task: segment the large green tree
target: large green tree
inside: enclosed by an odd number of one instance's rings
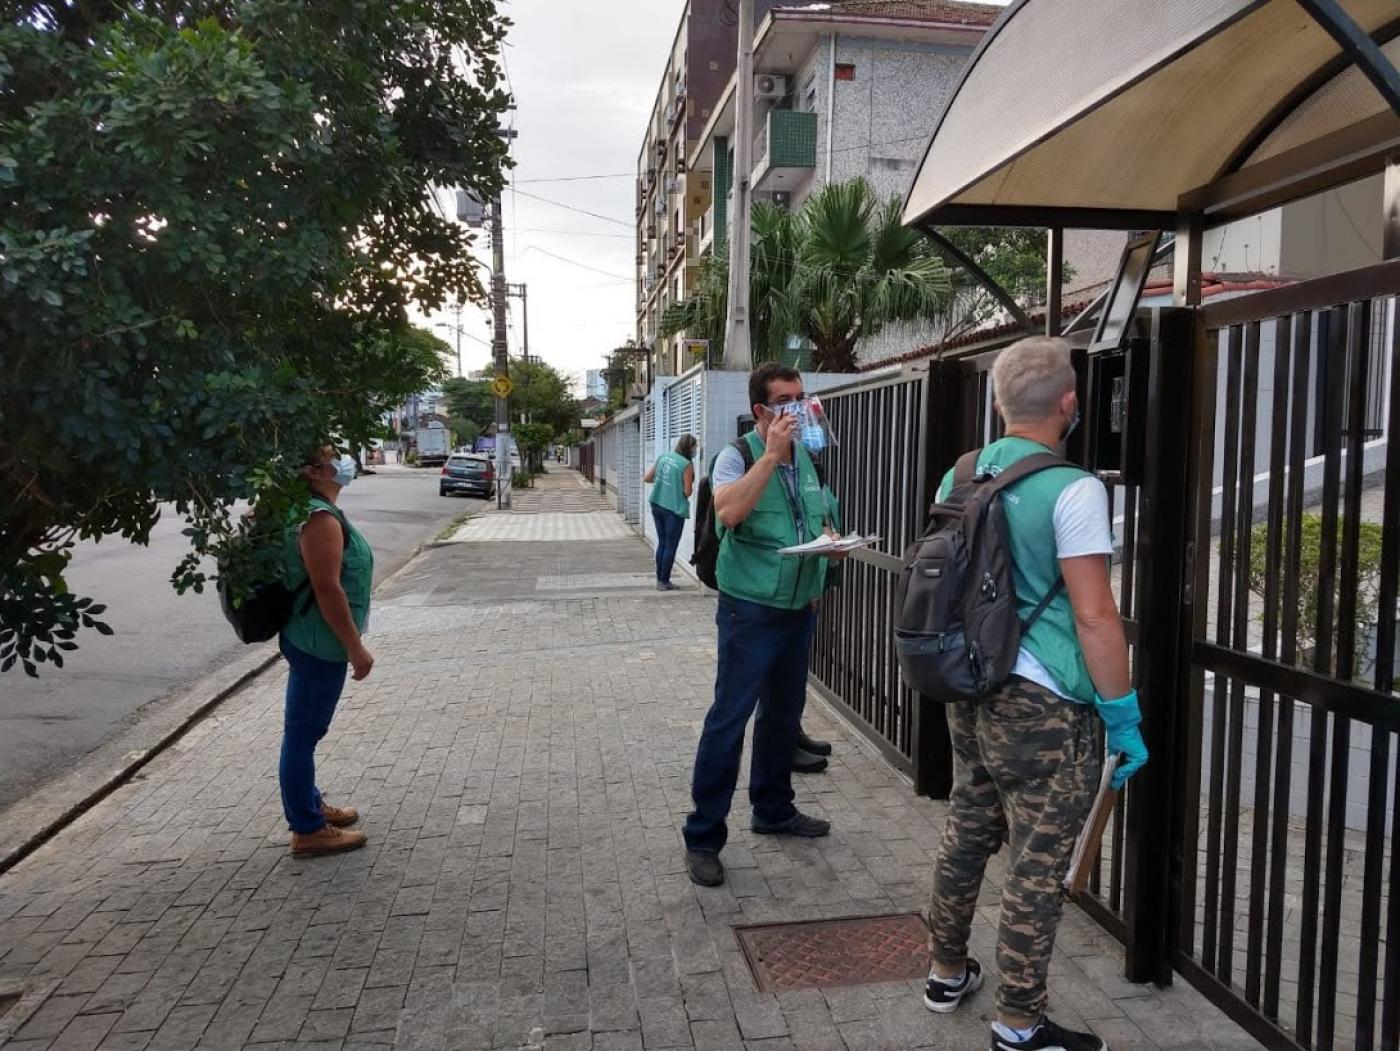
[[[1047,277],[1047,252],[1046,233],[1043,229],[996,227],[947,227],[939,231],[1023,306],[1044,302]],[[991,321],[1002,313],[1004,307],[966,270],[955,265],[952,269],[953,291],[941,316],[945,339],[956,338]],[[1066,265],[1064,278],[1067,282],[1074,276],[1073,268]]]
[[[508,102],[498,59],[507,25],[492,0],[229,0],[72,3],[52,0],[8,5],[0,34],[0,453],[0,667],[57,661],[101,609],[69,593],[63,578],[74,540],[112,535],[143,543],[167,503],[188,519],[192,553],[174,573],[177,588],[202,586],[201,557],[229,551],[240,531],[234,501],[251,498],[273,515],[298,501],[297,465],[309,447],[331,435],[353,444],[375,433],[378,413],[403,385],[421,382],[406,314],[484,298],[468,230],[447,219],[431,199],[432,186],[460,186],[488,199],[500,190],[505,148],[496,128]]]
[[[534,359],[528,362],[516,359],[510,363],[510,374],[514,388],[510,398],[512,419],[517,422],[525,421],[550,424],[554,433],[563,433],[577,426],[581,417],[579,402],[572,396],[569,379],[547,363]]]
[[[937,319],[951,300],[952,282],[947,268],[922,236],[902,225],[898,200],[881,201],[867,181],[859,179],[824,187],[792,212],[767,202],[755,202],[752,217],[750,296],[752,344],[755,361],[778,357],[795,335],[811,344],[813,366],[817,371],[847,372],[856,370],[856,345],[896,322]],[[693,331],[713,342],[723,333],[728,266],[715,260],[707,265],[693,294],[662,317],[661,334]]]
[[[483,431],[495,420],[495,398],[489,382],[454,377],[442,383],[442,391],[450,416],[473,422]]]

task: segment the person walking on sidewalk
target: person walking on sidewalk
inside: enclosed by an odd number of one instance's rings
[[[982,985],[981,966],[966,950],[987,860],[1009,839],[997,953],[1000,983],[990,1045],[993,1051],[1107,1051],[1098,1036],[1067,1030],[1046,1018],[1047,974],[1061,912],[1061,891],[1074,843],[1091,811],[1103,760],[1095,742],[1095,709],[1106,726],[1108,749],[1123,756],[1113,784],[1118,788],[1147,761],[1123,628],[1110,585],[1111,528],[1106,490],[1096,478],[1075,466],[1044,469],[1008,486],[1000,498],[1008,534],[1019,614],[1024,619],[1050,594],[1047,608],[1022,635],[1019,654],[1009,681],[986,699],[948,705],[947,714],[955,758],[955,777],[934,883],[929,917],[932,964],[924,1002],[932,1012],[949,1013]],[[1080,420],[1069,344],[1062,339],[1039,337],[1023,340],[1003,352],[993,367],[994,401],[1006,424],[1006,436],[979,451],[977,472],[996,474],[1025,457],[1058,448]],[[941,500],[953,489],[951,470],[938,492]]]
[[[315,782],[314,749],[327,732],[342,692],[349,664],[356,682],[369,676],[375,660],[361,640],[369,615],[374,557],[369,543],[336,506],[339,494],[355,478],[356,466],[352,456],[338,456],[326,445],[309,457],[302,471],[311,492],[308,518],[287,532],[284,583],[298,597],[291,617],[280,634],[280,649],[289,666],[279,776],[284,813],[291,832],[291,851],[297,855],[329,854],[359,848],[366,842],[365,832],[346,829],[358,821],[357,810],[332,806],[323,798]]]
[[[802,378],[795,370],[770,361],[751,372],[748,389],[757,429],[746,436],[752,467],[745,471],[745,457],[731,445],[717,457],[712,470],[715,514],[720,538],[716,575],[720,591],[717,614],[718,661],[714,701],[706,717],[695,760],[692,785],[693,808],[684,825],[689,877],[697,884],[716,887],[725,880],[719,854],[728,839],[726,823],[738,777],[746,725],[755,712],[749,793],[755,834],[819,837],[829,834],[829,822],[800,813],[793,804],[792,758],[805,700],[809,647],[815,621],[815,606],[825,587],[827,559],[780,557],[780,548],[817,539],[827,527],[828,505],[808,450],[794,441],[804,401]]]
[[[690,514],[690,503],[695,477],[693,461],[698,443],[694,435],[685,433],[678,441],[673,452],[662,454],[646,472],[643,482],[653,485],[650,502],[657,534],[656,563],[657,589],[661,591],[677,590],[671,580],[671,573],[686,520]]]

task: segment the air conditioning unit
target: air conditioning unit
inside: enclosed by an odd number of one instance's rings
[[[669,194],[677,194],[681,192],[681,185],[679,177],[673,177],[667,182],[666,191]]]
[[[679,79],[675,85],[675,94],[677,99],[681,99],[685,97],[687,88],[685,79]]]
[[[754,95],[755,99],[775,100],[783,98],[787,94],[788,80],[786,76],[767,74],[757,74],[754,79]]]
[[[657,216],[665,215],[667,209],[665,197],[658,196],[655,202],[654,211]]]
[[[677,105],[673,102],[667,106],[665,113],[665,118],[667,125],[673,123],[677,114]]]

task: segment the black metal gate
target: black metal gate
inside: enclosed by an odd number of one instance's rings
[[[1177,775],[1179,832],[1172,961],[1180,971],[1272,1047],[1400,1048],[1400,748],[1400,700],[1395,697],[1396,602],[1400,573],[1400,476],[1387,468],[1400,460],[1400,374],[1396,308],[1400,261],[1213,305],[1202,312],[1206,333],[1197,350],[1192,548],[1195,567],[1184,596],[1191,630],[1183,654],[1189,700],[1183,714]]]
[[[811,682],[822,695],[837,703],[898,768],[912,775],[922,791],[935,795],[947,788],[927,777],[946,778],[950,766],[945,723],[938,732],[924,732],[919,723],[924,707],[900,680],[893,647],[894,590],[903,550],[916,537],[929,501],[928,421],[931,413],[929,367],[919,366],[865,379],[821,393],[822,404],[842,445],[824,458],[827,478],[846,524],[883,537],[878,547],[862,551],[842,564],[840,585],[823,600],[812,651]],[[920,756],[917,743],[923,741],[933,754]]]
[[[1130,784],[1105,840],[1098,872],[1081,904],[1126,944],[1128,978],[1166,983],[1177,970],[1270,1048],[1400,1048],[1400,699],[1396,697],[1397,600],[1400,596],[1400,476],[1387,469],[1400,459],[1400,261],[1193,309],[1157,309],[1144,319],[1126,417],[1104,391],[1105,359],[1078,355],[1086,427],[1068,455],[1094,467],[1105,428],[1121,426],[1123,448],[1137,447],[1132,469],[1098,472],[1110,486],[1117,551],[1113,579],[1127,627],[1152,761]],[[886,536],[880,548],[848,563],[842,586],[824,606],[813,656],[813,683],[843,706],[924,793],[940,795],[950,767],[941,708],[911,695],[899,680],[890,644],[894,575],[940,477],[960,453],[1000,436],[988,376],[1000,348],[864,380],[822,396],[844,445],[832,462],[832,483],[852,524]]]

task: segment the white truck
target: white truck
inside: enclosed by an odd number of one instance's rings
[[[419,466],[442,466],[446,462],[451,450],[450,432],[440,421],[431,421],[428,425],[419,427],[416,433],[418,460]]]

